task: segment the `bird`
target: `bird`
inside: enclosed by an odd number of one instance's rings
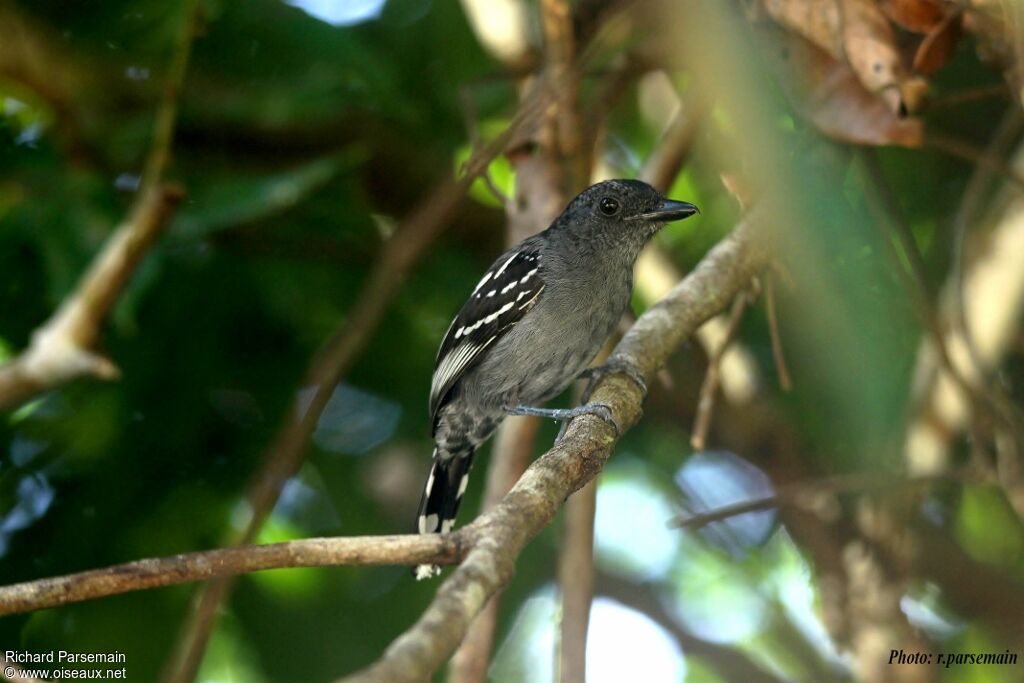
[[[538,407],[562,393],[590,364],[619,323],[631,300],[634,264],[644,246],[666,223],[684,219],[700,211],[692,203],[668,199],[646,182],[614,178],[592,185],[575,197],[547,229],[508,249],[488,268],[448,328],[438,351],[429,394],[430,423],[435,449],[417,515],[416,530],[419,534],[450,533],[467,486],[475,453],[507,415],[534,415],[563,420],[590,413],[611,422],[609,407],[591,402],[571,409],[549,409]],[[439,574],[438,566],[424,563],[413,570],[418,580]],[[643,386],[639,373],[630,373]]]

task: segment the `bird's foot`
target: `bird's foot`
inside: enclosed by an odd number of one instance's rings
[[[562,428],[555,442],[561,439],[569,420],[584,415],[593,415],[612,425],[617,437],[620,432],[618,425],[615,421],[610,407],[604,404],[596,403],[587,403],[570,409],[548,409],[522,405],[507,409],[506,412],[511,415],[527,415],[543,417],[558,420],[563,422]]]
[[[604,377],[612,374],[621,373],[627,375],[640,389],[645,397],[648,391],[646,380],[643,373],[639,367],[631,361],[618,357],[614,357],[607,362],[599,366],[588,368],[581,372],[577,379],[588,379],[589,383],[583,394],[583,400],[587,401],[597,381]]]

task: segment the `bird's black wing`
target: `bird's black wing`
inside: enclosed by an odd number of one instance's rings
[[[542,277],[541,256],[539,247],[525,244],[511,250],[498,259],[485,274],[451,324],[440,347],[433,376],[429,403],[432,424],[436,421],[437,412],[454,384],[481,358],[483,353],[519,321],[537,302],[545,286]]]

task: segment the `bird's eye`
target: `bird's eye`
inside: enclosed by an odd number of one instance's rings
[[[599,200],[599,208],[602,213],[607,216],[612,216],[618,213],[620,209],[620,204],[616,199],[609,197],[605,197]]]

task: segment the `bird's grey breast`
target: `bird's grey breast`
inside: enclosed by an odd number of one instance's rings
[[[515,405],[537,405],[560,394],[592,360],[614,329],[629,303],[632,271],[628,263],[610,270],[583,259],[571,264],[557,263],[554,257],[543,262],[544,292],[526,319],[508,331],[481,365],[479,377],[486,377],[500,388],[499,395],[504,407]],[[466,388],[474,394],[473,387]]]

